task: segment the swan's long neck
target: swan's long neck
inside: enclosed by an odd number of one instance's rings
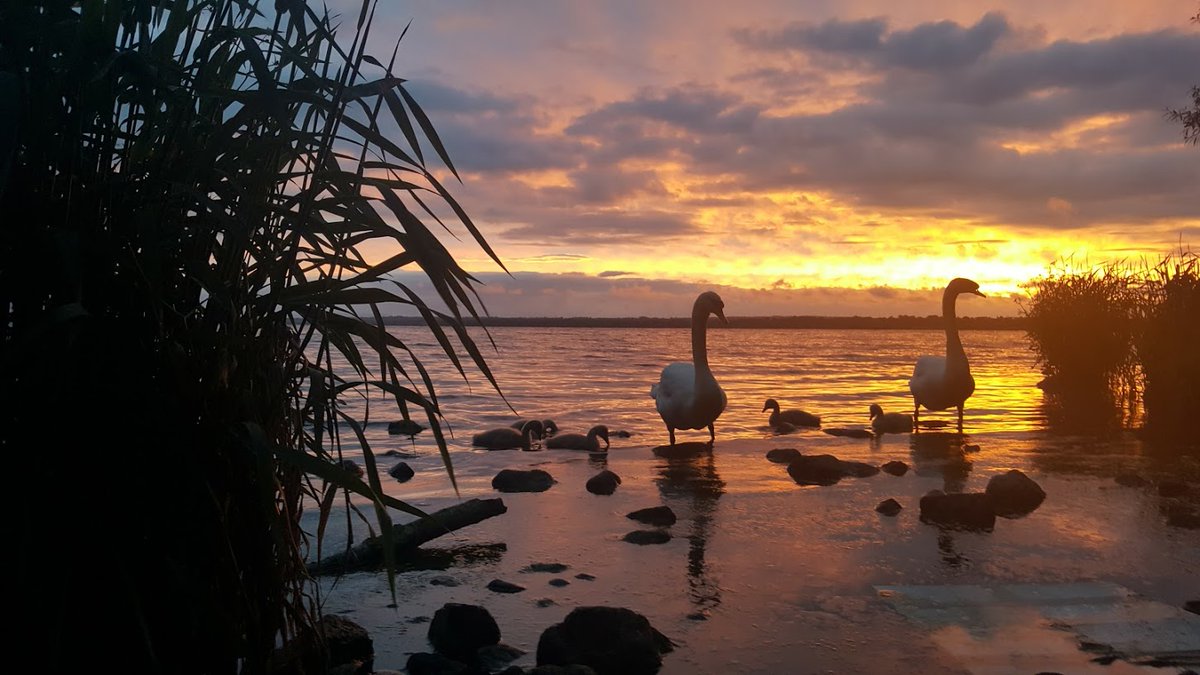
[[[691,319],[692,339],[692,350],[693,362],[697,379],[701,378],[702,374],[707,377],[711,377],[711,371],[708,364],[706,341],[706,332],[708,312],[697,305],[693,310]]]
[[[957,293],[953,293],[947,288],[943,298],[943,315],[946,338],[946,362],[948,371],[964,371],[968,368],[965,352],[959,334],[956,321],[956,303]]]

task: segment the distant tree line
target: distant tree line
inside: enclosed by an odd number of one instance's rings
[[[778,316],[732,317],[727,327],[737,329],[901,329],[942,330],[945,320],[939,315],[916,316],[901,315],[892,317],[840,316]],[[481,320],[486,327],[562,327],[585,328],[686,328],[691,324],[688,317],[643,317],[488,317]],[[958,325],[963,330],[1025,330],[1028,321],[1023,317],[958,317]],[[405,316],[393,316],[383,319],[387,325],[425,325],[421,317]],[[481,325],[480,320],[466,319],[467,325]]]

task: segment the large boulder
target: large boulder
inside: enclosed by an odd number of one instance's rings
[[[366,629],[354,622],[341,616],[328,614],[321,617],[320,626],[328,647],[331,667],[357,662],[363,664],[355,672],[372,673],[374,655],[373,642]]]
[[[985,490],[986,494],[991,497],[995,514],[1006,517],[1023,516],[1035,510],[1044,500],[1046,493],[1037,483],[1018,470],[1014,469],[1006,473],[993,476],[989,481]]]
[[[549,489],[555,482],[553,478],[548,472],[539,469],[523,470],[503,469],[492,479],[492,487],[501,492],[511,493],[520,492],[541,492]]]
[[[658,672],[662,664],[661,655],[672,651],[673,645],[640,614],[625,608],[592,606],[575,608],[561,623],[547,628],[542,634],[537,647],[537,666],[579,664],[591,667],[599,675],[651,675]]]
[[[920,499],[920,520],[924,522],[952,528],[989,531],[994,528],[995,520],[994,504],[991,496],[985,493],[956,493],[946,494],[939,490],[933,490]]]
[[[447,603],[437,610],[429,626],[428,637],[431,644],[438,653],[455,660],[469,662],[474,660],[480,647],[498,644],[500,640],[500,628],[486,608],[480,606],[456,603]]]

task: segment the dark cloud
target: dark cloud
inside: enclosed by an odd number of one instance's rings
[[[597,276],[601,278],[610,278],[619,277],[630,276],[634,273],[623,271],[611,270],[607,270],[599,273]]]
[[[999,40],[1010,33],[1011,29],[1004,16],[994,13],[984,15],[974,26],[965,27],[950,21],[923,23],[911,29],[887,32],[887,20],[876,18],[854,21],[831,20],[821,24],[794,23],[777,29],[740,29],[733,32],[735,41],[748,48],[759,50],[789,50],[825,53],[873,63],[887,67],[901,67],[922,70],[943,70],[961,67],[975,62],[994,49]]]

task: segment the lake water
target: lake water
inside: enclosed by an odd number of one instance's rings
[[[770,433],[763,407],[765,399],[774,398],[785,408],[799,408],[820,415],[825,427],[867,426],[869,404],[878,403],[887,411],[911,412],[912,402],[907,383],[918,355],[944,354],[945,338],[940,331],[888,330],[760,330],[718,329],[708,331],[710,366],[730,401],[716,425],[721,438],[761,438]],[[666,442],[666,430],[648,393],[663,367],[673,361],[690,361],[690,333],[684,329],[493,328],[494,351],[481,330],[472,331],[508,402],[521,416],[554,419],[562,430],[584,432],[598,422],[633,433],[631,438],[613,441],[618,445]],[[970,432],[1022,431],[1045,428],[1046,417],[1037,383],[1041,378],[1021,331],[983,331],[962,333],[977,386],[966,413]],[[474,432],[511,423],[518,418],[477,370],[467,368],[468,382],[458,375],[423,328],[394,326],[391,331],[410,346],[430,371],[453,436],[451,444],[466,448]],[[369,410],[356,401],[357,415],[372,411],[369,440],[391,448],[397,441],[386,436],[386,421],[400,418],[380,395]],[[683,431],[678,440],[704,440],[708,433]],[[953,412],[926,413],[925,419],[953,421]],[[416,437],[418,448],[434,447],[429,434]]]
[[[664,658],[663,673],[1113,673],[1182,672],[1189,666],[1150,668],[1145,660],[1200,651],[1200,618],[1179,608],[1200,596],[1200,532],[1178,514],[1200,513],[1200,462],[1179,448],[1152,446],[1116,428],[1096,405],[1049,406],[1035,384],[1041,377],[1021,332],[963,332],[977,390],[966,406],[965,436],[939,429],[873,439],[842,438],[809,429],[777,437],[766,425],[764,398],[822,415],[824,426],[866,426],[868,405],[912,412],[906,383],[917,355],[942,353],[945,337],[937,331],[714,330],[709,333],[710,364],[729,398],[712,450],[673,460],[654,453],[667,434],[647,392],[665,363],[690,358],[686,329],[495,329],[496,353],[481,345],[508,401],[522,416],[554,418],[563,431],[583,431],[597,422],[630,432],[606,456],[560,450],[490,452],[469,447],[471,434],[517,419],[482,376],[470,369],[464,383],[422,329],[405,327],[393,331],[426,360],[448,423],[457,494],[426,431],[414,439],[386,434],[386,423],[399,417],[382,399],[352,402],[375,452],[406,451],[417,476],[403,484],[384,477],[387,493],[430,511],[471,498],[503,498],[508,512],[427,543],[429,555],[401,567],[394,606],[382,571],[321,579],[325,608],[367,626],[375,642],[377,668],[402,669],[411,652],[428,651],[428,620],[445,601],[484,605],[498,619],[504,642],[527,651],[516,664],[532,667],[539,634],[578,605],[614,605],[641,612],[678,647]],[[998,519],[993,531],[951,531],[919,521],[918,501],[928,490],[982,491],[991,477],[1016,467],[1045,488],[1046,502],[1025,518]],[[799,486],[763,455],[776,446],[867,462],[905,461],[913,470],[901,477],[881,474],[824,487]],[[671,507],[679,517],[666,544],[639,547],[621,539],[640,526],[624,514],[658,504]],[[501,468],[548,470],[558,482],[544,493],[500,494],[489,483]],[[610,497],[586,493],[583,482],[605,467],[623,479]],[[324,551],[336,550],[345,540],[344,516],[333,518]],[[485,589],[493,578],[516,582],[528,590],[507,596]],[[559,575],[521,571],[534,562],[562,562],[570,569]],[[1162,496],[1155,484],[1179,478],[1189,487],[1184,496]],[[891,519],[873,511],[887,497],[905,508]],[[1149,480],[1145,486],[1123,487],[1113,477],[1132,472]],[[682,431],[679,441],[707,441],[707,431]],[[954,412],[925,413],[921,419],[954,422]],[[305,528],[315,532],[315,513],[308,510]],[[448,575],[456,586],[430,583]]]

